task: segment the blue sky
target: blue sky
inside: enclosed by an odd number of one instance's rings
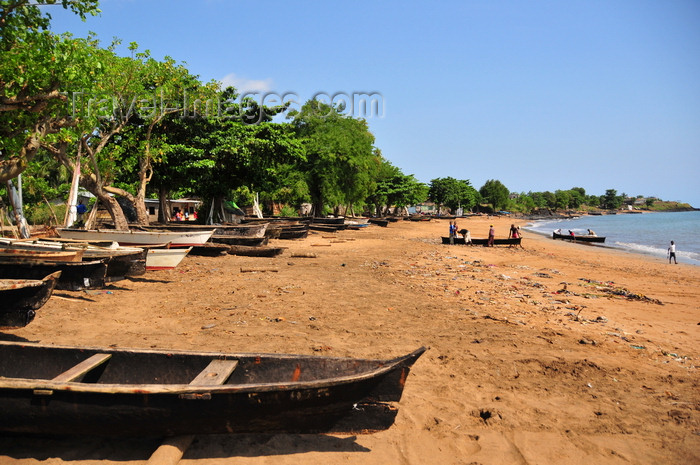
[[[82,37],[93,30],[106,46],[115,37],[138,44],[158,58],[169,55],[205,80],[219,80],[243,90],[281,96],[302,103],[317,94],[344,96],[371,94],[383,105],[380,115],[353,109],[354,116],[365,116],[383,155],[399,168],[425,182],[447,176],[469,180],[477,189],[490,179],[498,179],[513,192],[584,188],[588,194],[604,195],[606,188],[631,195],[655,195],[667,200],[682,200],[700,208],[700,2],[696,0],[579,0],[349,1],[101,0],[102,15],[82,22],[58,7],[46,7],[53,14],[52,30]]]

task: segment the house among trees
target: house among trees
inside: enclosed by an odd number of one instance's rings
[[[194,221],[196,216],[195,213],[203,203],[199,200],[191,199],[179,199],[175,200],[168,200],[167,202],[169,206],[170,217],[174,220],[178,212],[181,213],[183,221],[184,220]],[[145,199],[146,208],[150,222],[157,222],[160,206],[158,199]]]

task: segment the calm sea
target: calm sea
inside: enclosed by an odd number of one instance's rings
[[[571,230],[578,234],[585,234],[590,227],[599,236],[605,236],[607,241],[601,246],[617,248],[632,252],[650,255],[663,259],[667,258],[667,250],[671,240],[675,242],[679,262],[700,266],[700,211],[684,212],[625,214],[594,216],[584,216],[575,219],[557,220],[539,220],[527,225],[523,229],[550,236],[554,230],[561,228],[564,234]]]

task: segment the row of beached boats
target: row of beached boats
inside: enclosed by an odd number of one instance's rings
[[[0,310],[0,327],[21,327],[31,322],[39,308],[45,304],[54,289],[74,291],[104,288],[108,283],[142,275],[147,271],[175,268],[188,254],[217,255],[224,253],[259,256],[275,256],[283,251],[284,247],[266,247],[270,238],[290,239],[307,237],[310,224],[291,220],[281,221],[252,221],[245,224],[206,225],[179,223],[150,226],[132,226],[129,230],[56,228],[59,237],[31,239],[27,240],[0,238],[0,298],[5,303]]]
[[[385,359],[348,358],[300,355],[255,354],[58,346],[25,342],[0,341],[0,431],[11,434],[128,436],[147,437],[176,436],[166,444],[186,448],[193,434],[231,433],[364,433],[386,429],[392,425],[398,410],[394,404],[400,400],[410,369],[427,348],[422,347],[404,356]],[[27,241],[3,240],[7,255],[17,263],[29,260],[18,256],[44,256],[45,260],[30,260],[65,265],[62,269],[24,286],[17,280],[12,302],[26,301],[31,288],[47,283],[40,298],[47,299],[53,287],[66,285],[60,278],[78,263],[93,263],[101,269],[101,275],[82,275],[86,282],[70,285],[76,288],[97,284],[92,280],[104,280],[118,257],[124,257],[119,273],[141,273],[148,269],[148,254],[155,250],[194,250],[205,247],[214,237],[267,239],[268,228],[204,228],[172,224],[168,229],[188,234],[177,236],[145,228],[128,231],[97,231],[59,230],[60,239]],[[256,247],[242,244],[222,244],[231,247]],[[159,248],[160,243],[170,243],[170,249]],[[29,323],[25,321],[16,320],[16,327]],[[286,228],[277,228],[278,238]]]

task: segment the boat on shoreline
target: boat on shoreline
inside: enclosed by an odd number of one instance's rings
[[[155,231],[190,232],[213,231],[213,235],[228,235],[240,237],[264,237],[269,223],[245,224],[219,224],[207,225],[180,223],[168,223],[166,224],[156,224],[145,226],[134,226],[133,230]]]
[[[58,271],[62,271],[56,282],[55,290],[75,290],[98,289],[104,287],[107,281],[107,266],[103,260],[98,260],[75,262],[45,261],[39,260],[14,260],[6,261],[0,258],[0,279],[28,279],[39,280]]]
[[[187,248],[152,248],[147,250],[146,261],[146,270],[157,270],[172,269],[176,267],[192,249],[193,247]]]
[[[118,243],[123,246],[143,246],[169,243],[171,248],[196,246],[206,243],[212,236],[213,232],[213,228],[202,231],[149,231],[127,230],[113,230],[107,229],[89,230],[65,228],[57,228],[56,230],[60,237],[85,241],[113,241]]]
[[[166,350],[72,347],[0,341],[0,432],[25,434],[54,434],[152,437],[187,434],[365,432],[390,428],[398,410],[391,404],[400,401],[410,368],[427,349],[423,347],[402,357],[385,360],[296,355],[191,352]]]
[[[107,266],[106,277],[112,282],[126,277],[143,275],[146,270],[146,251],[142,248],[121,246],[113,241],[105,241],[87,242],[68,239],[50,238],[44,238],[37,240],[19,240],[2,238],[0,242],[0,250],[7,249],[19,252],[26,252],[35,253],[34,258],[38,259],[41,254],[75,253],[80,255],[83,261],[102,260]],[[41,260],[57,261],[46,257]]]
[[[17,279],[0,279],[0,312],[0,327],[7,328],[15,328],[27,326],[34,318],[37,310],[43,306],[49,299],[62,272],[58,271],[48,275],[39,280]]]
[[[232,255],[245,256],[268,257],[273,257],[281,254],[285,249],[284,247],[255,246],[254,246],[232,245],[228,249],[228,254]]]
[[[494,238],[494,245],[521,245],[522,238]],[[488,243],[488,238],[471,238],[471,245],[481,245],[486,246]],[[460,236],[456,236],[452,239],[454,244],[463,245],[465,244],[465,238]],[[450,244],[450,237],[446,237],[442,236],[442,244]]]

